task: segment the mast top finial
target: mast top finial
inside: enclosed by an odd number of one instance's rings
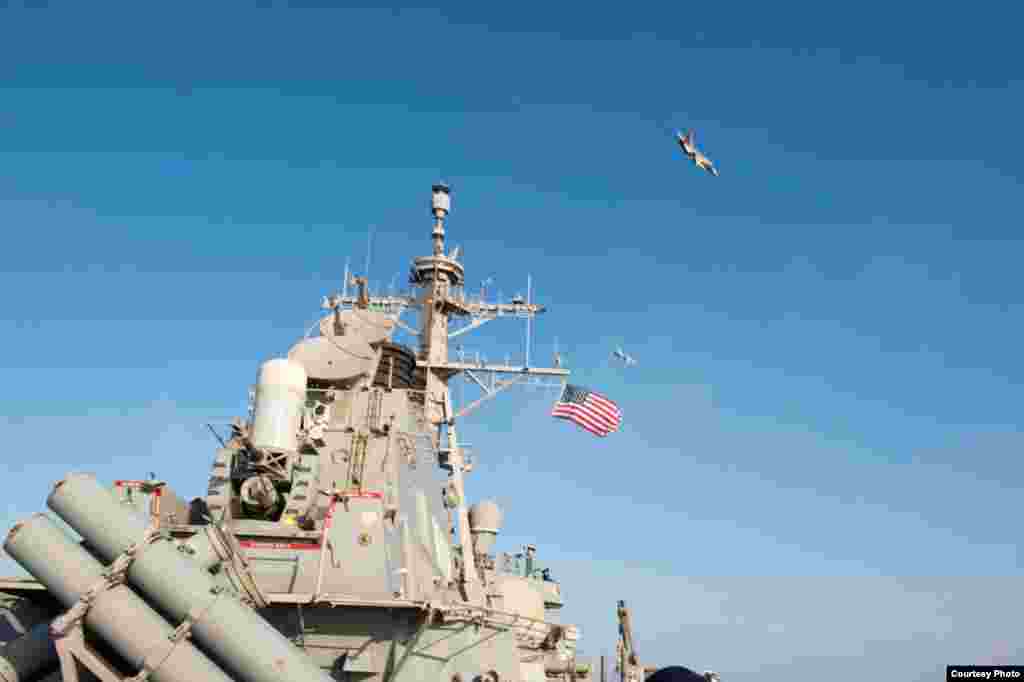
[[[432,231],[433,249],[434,256],[439,256],[444,254],[444,220],[450,209],[450,189],[447,184],[440,182],[432,186],[432,214],[436,220]]]
[[[432,185],[432,215],[437,218],[443,219],[450,210],[450,189],[448,185],[442,182]]]

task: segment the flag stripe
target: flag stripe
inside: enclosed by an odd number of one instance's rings
[[[559,415],[568,420],[574,422],[588,431],[597,435],[604,436],[611,432],[603,427],[596,425],[588,419],[581,417],[574,413],[571,413],[563,416]]]
[[[615,424],[615,419],[600,411],[587,405],[583,405],[576,408],[577,409],[595,422],[603,424],[608,428],[614,428]]]
[[[558,412],[558,416],[566,416],[571,417],[575,416],[588,422],[598,429],[605,430],[610,430],[614,428],[614,424],[606,421],[595,418],[584,410],[573,408],[559,408]]]
[[[595,402],[592,398],[580,408],[612,424],[618,421],[619,417],[618,413],[607,408]]]
[[[558,415],[568,419],[577,423],[590,431],[599,435],[606,435],[611,432],[610,428],[594,421],[583,414],[575,411],[569,411],[563,415]]]
[[[612,402],[599,395],[592,393],[589,397],[589,402],[593,403],[598,407],[613,415],[620,416],[621,412],[615,403]]]

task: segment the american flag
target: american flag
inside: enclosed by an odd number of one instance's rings
[[[575,423],[593,434],[603,437],[618,429],[620,425],[622,414],[615,402],[595,392],[583,387],[567,384],[551,412],[552,417],[566,419]]]

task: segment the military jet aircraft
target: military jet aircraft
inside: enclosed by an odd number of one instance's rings
[[[686,156],[699,168],[708,172],[714,176],[718,177],[719,173],[714,166],[713,162],[698,149],[694,141],[695,135],[693,131],[687,131],[685,135],[676,131],[677,142]]]
[[[611,356],[618,359],[622,361],[626,367],[636,365],[637,361],[633,358],[624,352],[620,346],[614,351],[612,352]]]

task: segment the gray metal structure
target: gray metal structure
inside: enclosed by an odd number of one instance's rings
[[[73,538],[47,515],[37,514],[11,528],[3,548],[35,578],[0,580],[0,619],[13,625],[0,635],[0,682],[120,681],[245,682],[349,680],[371,682],[535,682],[590,679],[590,667],[576,660],[577,629],[555,619],[563,601],[560,587],[539,564],[532,544],[520,554],[495,556],[492,547],[501,529],[502,511],[490,500],[470,506],[465,483],[473,461],[457,430],[463,417],[511,385],[529,384],[561,389],[569,371],[530,365],[530,320],[545,308],[532,302],[532,287],[506,304],[466,294],[459,250],[445,251],[445,221],[451,205],[447,186],[432,187],[432,254],[412,260],[409,295],[370,296],[366,278],[345,278],[342,292],[324,299],[319,329],[260,367],[247,419],[237,418],[214,456],[206,495],[187,504],[160,480],[118,480],[106,488],[90,474],[70,473],[50,493],[46,505],[81,538]],[[449,359],[448,341],[501,316],[527,320],[525,362],[492,364],[480,359]],[[456,410],[448,383],[459,374],[482,389],[480,398]],[[399,329],[418,340],[416,349],[394,342]],[[404,323],[403,313],[418,312],[417,325]]]

